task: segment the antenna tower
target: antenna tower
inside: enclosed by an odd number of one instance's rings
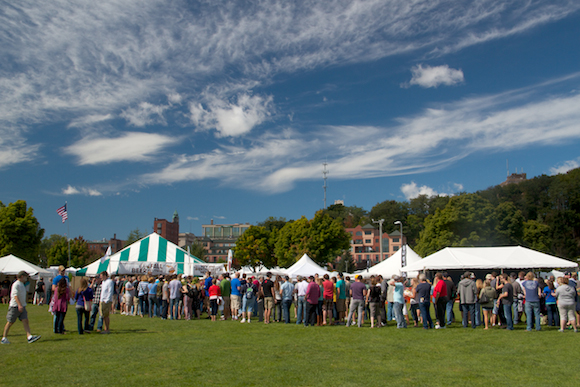
[[[326,206],[327,198],[326,192],[327,186],[327,175],[329,172],[326,168],[327,165],[329,165],[325,162],[323,163],[324,169],[323,167],[323,172],[324,186],[323,184],[324,192],[324,209],[327,209],[327,204]]]

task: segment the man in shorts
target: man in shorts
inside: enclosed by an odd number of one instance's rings
[[[264,323],[269,325],[270,321],[271,312],[274,306],[274,284],[271,279],[272,275],[271,272],[268,272],[266,278],[262,284],[262,289],[264,296]]]
[[[327,319],[331,319],[334,306],[333,298],[334,296],[334,283],[330,279],[329,274],[324,274],[323,279],[324,277],[323,288],[323,319],[322,324],[327,326]]]
[[[7,338],[11,326],[15,323],[17,318],[22,321],[27,337],[28,343],[32,343],[40,339],[40,335],[36,336],[32,335],[30,331],[26,307],[27,293],[24,284],[28,279],[28,274],[24,271],[20,271],[17,276],[17,280],[12,285],[10,296],[9,308],[7,315],[7,322],[4,328],[1,344],[10,344]]]
[[[238,313],[241,307],[240,289],[241,283],[239,279],[239,274],[240,273],[236,272],[233,279],[231,281],[231,304],[232,320],[238,320]]]
[[[338,315],[338,324],[343,324],[346,310],[346,301],[347,297],[346,288],[346,284],[343,278],[343,274],[339,272],[338,276],[339,278],[336,284],[336,289],[337,293],[336,298],[337,299],[336,306],[337,311]]]

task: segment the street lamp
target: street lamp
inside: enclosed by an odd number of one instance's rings
[[[372,221],[374,223],[378,223],[379,225],[379,229],[380,247],[380,257],[379,262],[382,262],[383,258],[383,252],[382,233],[383,235],[382,228],[382,224],[383,226],[384,219],[380,219],[376,221],[373,218]]]
[[[400,227],[401,248],[401,268],[405,267],[406,265],[406,250],[405,245],[403,242],[403,226],[402,222],[398,220],[393,223],[396,225],[398,224]]]

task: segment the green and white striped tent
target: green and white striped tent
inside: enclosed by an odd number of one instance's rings
[[[153,233],[136,242],[103,260],[99,259],[76,272],[76,276],[95,276],[105,270],[110,274],[144,274],[151,272],[154,274],[178,274],[193,275],[194,272],[200,270],[199,266],[204,266],[203,270],[207,264],[195,256],[189,255],[187,251],[160,236],[156,233]]]

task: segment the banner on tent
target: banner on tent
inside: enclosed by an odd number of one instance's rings
[[[214,277],[223,272],[224,266],[223,264],[194,264],[193,267],[193,276],[203,276],[209,271]]]
[[[177,263],[157,262],[141,262],[127,261],[119,262],[118,274],[140,274],[163,275],[177,274]]]

